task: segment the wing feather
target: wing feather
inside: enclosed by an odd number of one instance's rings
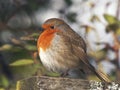
[[[84,40],[83,41],[82,37],[78,36],[78,34],[74,33],[75,34],[73,38],[70,33],[68,34],[67,34],[63,32],[58,32],[59,35],[60,33],[60,35],[63,39],[65,43],[68,47],[70,50],[68,50],[72,52],[70,53],[72,53],[78,57],[79,57],[79,62],[85,63],[83,64],[88,68],[94,73],[95,73],[98,78],[103,81],[109,83],[110,81],[107,76],[107,75],[102,72],[103,71],[97,70],[90,64],[88,60],[89,60],[86,53],[86,46]]]

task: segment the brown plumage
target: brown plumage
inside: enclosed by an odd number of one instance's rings
[[[63,20],[55,18],[51,18],[53,19],[48,19],[42,26],[42,27],[44,30],[43,32],[38,39],[37,44],[38,49],[39,53],[39,55],[44,66],[49,70],[51,70],[55,72],[64,73],[68,72],[67,74],[68,74],[72,73],[70,72],[69,71],[76,70],[77,72],[78,73],[80,71],[80,75],[85,72],[85,69],[86,67],[94,73],[95,73],[98,78],[105,82],[110,82],[110,81],[103,72],[97,70],[89,63],[86,52],[86,45],[82,37],[78,35],[75,31],[72,30],[70,26],[66,24]],[[78,70],[75,69],[80,69]],[[84,77],[84,74],[83,75]]]

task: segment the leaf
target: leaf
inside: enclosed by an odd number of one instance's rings
[[[108,14],[104,14],[104,17],[109,24],[113,24],[118,22],[117,18],[116,18],[113,16]]]
[[[100,60],[104,58],[106,54],[106,50],[103,49],[99,51],[94,51],[96,52],[92,51],[94,52],[89,52],[89,55],[95,58],[97,59],[95,60]]]
[[[93,15],[90,19],[91,22],[97,21],[100,22],[101,21],[99,17],[97,15]]]
[[[37,47],[35,45],[31,45],[27,44],[26,46],[25,44],[25,48],[28,50],[32,51],[37,50]]]
[[[17,81],[18,80],[30,77],[30,76],[35,75],[39,76],[43,75],[45,71],[44,71],[42,66],[40,65],[42,64],[37,63],[39,64],[34,64],[23,66],[12,66],[10,67],[12,72],[13,72],[14,77]]]
[[[37,37],[41,34],[37,33],[34,33],[30,36],[35,37]]]
[[[117,28],[118,30],[120,26],[119,27],[119,23],[113,23],[115,24],[111,24],[107,25],[106,29],[106,33],[107,32],[111,31],[116,32]]]
[[[19,39],[26,41],[34,41],[39,37],[40,33],[34,33],[32,34],[27,36],[23,36]]]
[[[0,47],[0,51],[4,51],[13,53],[14,52],[19,52],[21,49],[21,47],[14,46],[10,44],[5,44]],[[22,51],[23,51],[23,50],[22,49]]]
[[[7,51],[12,49],[13,47],[13,46],[9,44],[6,44],[0,47],[0,51]]]
[[[0,84],[1,82],[4,87],[8,87],[9,86],[9,82],[7,78],[3,75],[1,75],[0,78]]]
[[[118,28],[115,33],[117,34],[115,35],[120,35],[120,28]]]
[[[33,64],[35,62],[31,59],[20,59],[22,60],[17,60],[14,62],[9,65],[11,66],[21,66]]]
[[[0,88],[0,90],[6,90],[4,88]]]
[[[56,77],[60,76],[60,74],[59,73],[51,72],[50,72],[45,73],[49,76]]]

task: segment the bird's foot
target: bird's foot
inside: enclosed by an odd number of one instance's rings
[[[70,70],[66,70],[66,71],[61,73],[60,75],[61,77],[65,77],[68,76],[68,71]]]

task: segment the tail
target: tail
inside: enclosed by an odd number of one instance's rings
[[[100,70],[95,69],[90,63],[88,63],[84,62],[91,71],[102,81],[106,83],[110,83],[112,81],[108,78],[107,74],[106,74]]]
[[[110,83],[111,81],[105,73],[100,70],[98,70],[95,69],[91,71],[95,71],[94,72],[98,78],[102,81],[106,83]]]
[[[90,69],[92,72],[95,73],[95,75],[102,81],[106,83],[110,83],[112,81],[108,78],[107,74],[104,73],[104,72],[101,71],[101,70],[98,70],[96,69],[88,62],[88,58],[87,61],[86,60],[84,60],[84,63],[87,65],[88,68]],[[86,62],[85,61],[86,61]],[[87,62],[87,63],[86,63]]]

